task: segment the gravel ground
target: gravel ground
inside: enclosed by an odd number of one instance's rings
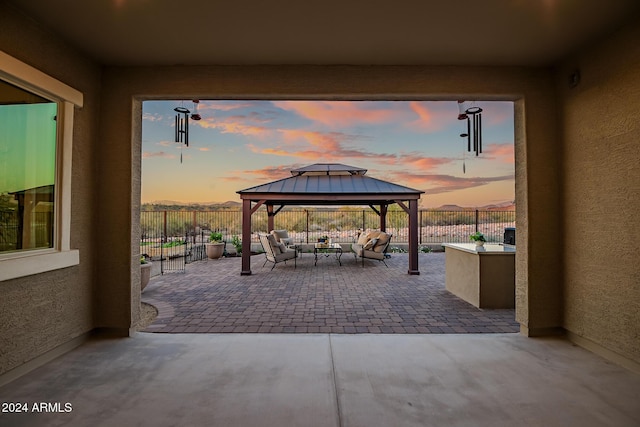
[[[156,308],[152,305],[142,302],[141,305],[141,311],[140,320],[135,329],[137,331],[142,331],[148,326],[157,318],[158,312]]]

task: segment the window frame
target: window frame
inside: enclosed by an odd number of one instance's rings
[[[79,250],[70,248],[71,208],[71,181],[74,107],[83,107],[83,93],[59,81],[35,68],[16,59],[0,50],[0,79],[58,103],[58,125],[56,131],[56,158],[54,220],[54,243],[52,248],[12,252],[0,255],[0,282],[12,279],[74,266],[79,264]]]

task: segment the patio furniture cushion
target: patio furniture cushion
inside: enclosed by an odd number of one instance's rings
[[[272,230],[270,235],[273,235],[278,243],[282,242],[285,246],[289,245],[291,245],[294,243],[293,239],[288,236],[288,234],[287,230]]]
[[[358,237],[357,244],[362,245],[366,244],[369,240],[369,233],[365,233],[364,231],[360,233]]]
[[[282,253],[281,247],[280,247],[278,242],[276,240],[275,236],[274,236],[270,234],[265,236],[267,237],[266,238],[270,247],[272,254],[274,257],[281,253]]]
[[[387,233],[381,232],[378,237],[377,242],[374,246],[373,250],[376,252],[380,253],[384,251],[390,240],[391,236]]]

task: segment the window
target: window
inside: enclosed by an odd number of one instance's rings
[[[79,263],[79,252],[70,248],[70,224],[71,154],[74,106],[82,106],[82,94],[45,74],[5,54],[0,51],[0,281],[71,266]]]
[[[53,248],[55,199],[56,127],[57,103],[30,93],[6,82],[0,80],[0,253],[43,248]]]

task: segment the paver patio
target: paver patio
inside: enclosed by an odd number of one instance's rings
[[[514,333],[520,331],[513,309],[488,310],[476,308],[445,290],[444,253],[419,254],[420,275],[408,276],[408,254],[395,253],[386,261],[389,268],[377,261],[366,259],[364,268],[351,254],[345,252],[340,267],[333,256],[321,257],[315,267],[313,254],[305,254],[297,260],[297,269],[292,262],[280,263],[272,271],[270,263],[263,267],[264,255],[251,256],[252,276],[241,276],[241,258],[228,258],[195,262],[186,266],[186,272],[153,277],[142,295],[142,300],[155,306],[160,311],[157,318],[144,332],[181,333],[402,333],[418,334],[441,333]]]

